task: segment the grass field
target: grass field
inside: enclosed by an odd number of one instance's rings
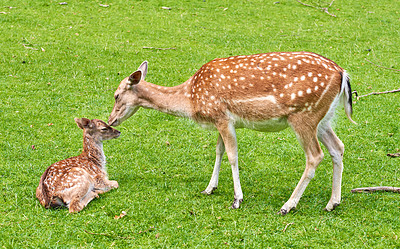
[[[335,130],[346,146],[342,188],[342,204],[332,212],[323,211],[331,192],[332,166],[326,149],[325,157],[295,210],[284,216],[275,215],[292,193],[305,167],[304,155],[294,135],[289,129],[279,133],[262,133],[246,130],[238,130],[240,175],[244,196],[242,207],[237,210],[228,209],[233,199],[233,185],[230,166],[225,155],[218,188],[213,196],[201,195],[210,180],[215,154],[216,132],[204,130],[189,120],[178,118],[154,111],[142,109],[118,128],[123,132],[119,139],[105,142],[104,147],[108,162],[109,179],[119,181],[120,187],[93,200],[81,213],[70,215],[67,209],[48,210],[41,207],[34,195],[42,172],[52,163],[81,153],[82,134],[75,124],[74,117],[107,119],[113,105],[113,93],[121,80],[135,70],[143,60],[149,61],[148,81],[165,86],[173,86],[184,82],[205,63],[217,57],[275,51],[312,51],[332,59],[350,73],[354,90],[361,94],[400,88],[400,10],[397,1],[335,1],[328,11],[338,17],[333,17],[316,8],[308,7],[293,0],[271,1],[252,0],[240,1],[213,1],[209,0],[183,1],[81,1],[69,0],[62,6],[59,1],[3,0],[0,5],[0,188],[0,248],[355,248],[395,248],[400,246],[400,196],[394,193],[351,194],[351,188],[367,186],[400,186],[400,158],[390,158],[385,154],[400,152],[400,93],[364,97],[355,101],[353,118],[359,125],[352,125],[345,117],[343,110],[338,112]],[[308,4],[327,8],[330,1],[304,0]],[[123,210],[127,213],[123,218],[115,219]],[[163,50],[153,48],[174,48]]]

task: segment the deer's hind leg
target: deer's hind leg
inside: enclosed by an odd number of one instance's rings
[[[283,215],[287,214],[290,210],[296,207],[300,199],[309,183],[314,176],[317,167],[323,159],[324,155],[318,141],[317,136],[317,124],[315,125],[310,124],[304,125],[304,117],[299,117],[297,120],[296,117],[292,117],[289,121],[293,129],[296,134],[297,138],[305,153],[306,157],[306,167],[302,176],[291,196],[287,202],[283,205],[279,213]]]
[[[318,129],[318,138],[324,145],[328,150],[331,156],[333,165],[332,193],[329,202],[324,210],[331,211],[336,208],[335,207],[339,205],[341,200],[341,185],[343,166],[343,160],[344,146],[340,139],[336,135],[328,122],[320,125]]]
[[[69,213],[73,213],[81,211],[92,199],[98,196],[98,193],[93,192],[95,184],[94,179],[84,170],[80,168],[73,168],[61,178],[60,188],[58,186],[57,195],[63,201],[69,209]]]

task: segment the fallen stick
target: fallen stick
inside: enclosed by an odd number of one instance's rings
[[[400,157],[400,153],[388,153],[387,156],[395,158],[393,157]]]
[[[282,232],[285,233],[283,232],[287,232],[286,231],[289,226],[295,224],[293,223],[290,223],[286,224],[286,225]]]
[[[400,73],[400,69],[389,68],[375,63],[365,58],[366,61],[378,67],[386,69],[395,71],[399,71]]]
[[[364,97],[372,95],[377,95],[382,94],[393,93],[400,92],[400,89],[395,89],[395,90],[380,92],[373,92],[363,95],[358,95],[358,92],[356,91],[351,92],[356,95],[357,100],[362,97]]]
[[[149,47],[143,47],[143,49],[148,49],[163,50],[175,50],[177,49],[172,47],[170,48],[163,48]]]
[[[400,188],[398,187],[382,186],[378,186],[380,187],[370,187],[356,188],[351,190],[352,193],[358,193],[367,192],[367,193],[380,191],[387,192],[391,192],[400,193]]]
[[[328,12],[330,11],[328,11],[329,7],[331,7],[334,1],[335,0],[332,0],[328,7],[319,7],[307,4],[304,3],[298,0],[296,1],[305,6],[306,6],[319,9],[331,16],[334,17],[338,17],[334,14]]]

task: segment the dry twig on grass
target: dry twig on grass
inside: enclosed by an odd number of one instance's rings
[[[380,68],[391,70],[400,72],[400,69],[389,68],[375,63],[365,58],[366,61]]]
[[[363,95],[358,95],[358,92],[357,91],[353,91],[352,94],[355,94],[358,101],[359,98],[368,96],[373,95],[378,95],[382,94],[393,93],[400,92],[400,89],[395,89],[395,90],[380,92],[373,92]]]
[[[389,153],[386,155],[393,158],[396,157],[400,157],[400,153],[395,153],[391,154],[393,153]]]
[[[143,47],[143,49],[148,49],[163,50],[175,50],[177,49],[172,47],[170,48],[163,48],[149,47]]]
[[[287,232],[286,231],[289,226],[295,224],[293,223],[290,223],[286,224],[286,225],[282,232],[285,233],[283,232]]]
[[[351,191],[352,193],[356,193],[367,192],[367,193],[379,191],[387,192],[391,192],[400,193],[400,188],[396,187],[384,186],[380,186],[378,187],[367,187],[352,189]]]
[[[337,17],[336,15],[329,12],[328,10],[332,5],[334,1],[335,0],[332,0],[328,7],[319,7],[307,4],[304,3],[298,0],[296,1],[305,6],[306,6],[319,9],[331,16],[333,17]]]

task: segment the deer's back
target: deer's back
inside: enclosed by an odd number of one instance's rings
[[[279,119],[300,112],[309,112],[323,104],[329,105],[340,91],[341,83],[341,74],[344,70],[334,62],[322,56],[307,52],[291,52],[281,53],[277,52],[244,56],[235,56],[227,58],[216,59],[202,66],[192,78],[191,87],[191,95],[195,116],[198,121],[214,121],[216,117],[224,117],[233,116],[246,121],[263,121],[273,119]]]

